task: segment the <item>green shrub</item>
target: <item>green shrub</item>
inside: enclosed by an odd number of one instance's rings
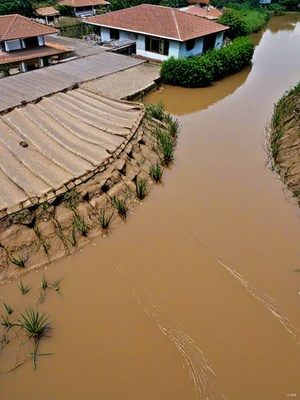
[[[57,8],[61,16],[66,16],[73,17],[75,16],[74,12],[74,8],[70,6],[61,4],[57,6]]]
[[[223,78],[239,71],[250,62],[254,51],[254,45],[248,37],[239,37],[228,45],[218,50],[217,49],[211,50],[200,56],[195,56],[190,58],[178,59],[171,58],[163,62],[160,73],[162,81],[167,84],[186,87],[205,87],[210,86],[212,82]]]
[[[244,19],[241,11],[232,9],[225,9],[225,10],[222,15],[218,20],[218,23],[225,25],[231,28],[226,32],[226,36],[233,40],[237,37],[244,36],[248,34],[246,23]]]

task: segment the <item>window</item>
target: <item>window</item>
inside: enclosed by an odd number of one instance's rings
[[[165,55],[168,55],[169,51],[169,41],[167,40],[149,37],[146,37],[145,40],[145,47],[146,51],[148,51]]]
[[[110,39],[114,40],[118,40],[119,38],[119,31],[120,30],[116,29],[111,28],[110,31]]]
[[[186,41],[186,50],[189,51],[190,51],[194,48],[195,44],[195,39],[191,39],[191,40]]]

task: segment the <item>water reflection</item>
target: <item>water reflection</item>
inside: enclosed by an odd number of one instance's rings
[[[194,89],[163,85],[157,90],[152,93],[146,98],[145,103],[157,103],[161,100],[168,111],[172,114],[178,116],[194,113],[198,111],[206,109],[221,100],[235,92],[237,88],[243,85],[247,78],[251,70],[251,65],[238,73],[225,79],[214,83],[211,87]]]
[[[252,64],[234,75],[214,83],[211,87],[194,89],[177,87],[166,85],[161,85],[161,87],[146,97],[145,103],[158,103],[160,100],[164,104],[166,109],[173,115],[180,116],[197,112],[208,108],[232,94],[245,83],[252,69]],[[300,19],[300,13],[290,13],[283,16],[273,17],[266,28],[258,33],[250,35],[253,42],[257,47],[261,41],[265,41],[271,33],[276,33],[285,30],[289,31],[296,30],[293,34],[297,34],[299,24],[297,25]]]
[[[276,33],[283,30],[290,31],[294,30],[300,18],[300,13],[289,13],[282,16],[276,16],[271,19],[268,25],[268,31],[269,29],[272,33]]]

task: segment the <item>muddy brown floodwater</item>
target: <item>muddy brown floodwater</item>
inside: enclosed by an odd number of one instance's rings
[[[163,101],[168,111],[179,116],[182,129],[174,167],[164,173],[164,185],[155,187],[126,223],[115,229],[109,238],[100,238],[70,257],[23,277],[23,284],[31,284],[31,291],[22,297],[15,280],[0,288],[2,300],[19,312],[36,300],[43,273],[49,281],[63,277],[61,283],[62,299],[52,290],[40,308],[51,315],[52,324],[51,337],[41,341],[39,352],[54,352],[49,356],[38,356],[36,372],[28,362],[13,372],[0,375],[0,395],[3,400],[44,399],[69,400],[172,400],[220,399],[237,400],[279,400],[300,397],[300,357],[299,346],[300,312],[300,274],[293,270],[300,268],[300,211],[290,200],[279,178],[265,166],[267,156],[263,148],[265,126],[275,103],[287,89],[299,81],[300,61],[299,53],[300,31],[300,17],[285,16],[273,19],[264,33],[255,36],[256,47],[252,67],[207,89],[189,90],[168,87],[149,96],[146,101]],[[1,373],[16,364],[17,350],[7,346],[0,353]]]

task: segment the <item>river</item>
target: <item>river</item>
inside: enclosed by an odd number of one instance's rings
[[[192,400],[200,399],[255,400],[279,400],[300,397],[299,307],[300,273],[295,272],[300,266],[300,212],[276,174],[266,166],[265,129],[274,105],[286,90],[300,80],[300,15],[273,18],[264,32],[252,36],[257,45],[251,67],[206,89],[188,89],[165,87],[149,96],[147,102],[163,101],[167,110],[179,118],[181,130],[175,165],[164,173],[163,185],[155,186],[151,193],[129,216],[127,223],[116,228],[109,237],[97,239],[73,255],[26,276],[21,280],[32,288],[24,297],[14,281],[0,288],[2,301],[7,303],[17,312],[37,302],[43,273],[50,281],[62,278],[60,285],[63,298],[52,289],[40,309],[52,317],[50,337],[42,340],[39,351],[54,354],[38,357],[36,372],[29,361],[10,373],[0,375],[0,395],[3,400],[43,399],[70,400]],[[25,340],[18,331],[14,341],[0,352],[0,373],[4,372],[33,349],[18,344]]]

